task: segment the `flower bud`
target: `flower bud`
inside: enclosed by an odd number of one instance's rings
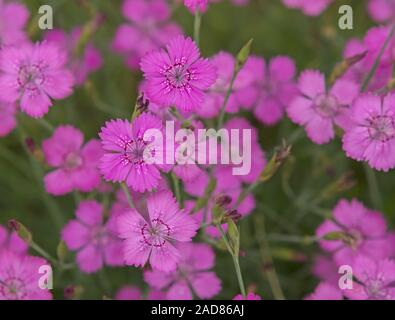
[[[14,230],[22,240],[24,240],[27,244],[31,244],[32,242],[32,235],[30,231],[21,223],[18,221],[14,219],[12,219],[8,221],[8,225],[10,229]]]

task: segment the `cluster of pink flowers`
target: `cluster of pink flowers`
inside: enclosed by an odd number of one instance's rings
[[[301,10],[305,15],[312,16],[317,16],[321,14],[333,1],[334,0],[282,0],[283,4],[289,8]]]

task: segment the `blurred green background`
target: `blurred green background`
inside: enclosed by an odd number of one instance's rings
[[[263,218],[275,265],[286,299],[300,299],[313,290],[317,282],[310,272],[312,260],[319,250],[317,245],[304,243],[303,237],[314,235],[315,229],[323,220],[323,215],[341,198],[357,197],[370,207],[374,207],[371,190],[362,165],[345,158],[339,138],[324,146],[315,145],[307,139],[303,131],[286,119],[273,128],[264,127],[249,115],[245,114],[259,130],[261,143],[269,159],[275,147],[284,139],[292,143],[292,156],[274,178],[256,190],[257,209],[241,222],[241,265],[246,286],[256,286],[256,292],[266,299],[274,298],[263,272],[264,268],[261,257],[261,251],[266,249],[262,229]],[[299,71],[308,68],[317,68],[329,75],[335,64],[341,60],[341,55],[345,42],[352,36],[362,37],[373,24],[366,14],[366,2],[361,0],[347,1],[336,1],[318,18],[306,17],[299,11],[287,9],[279,0],[251,0],[249,6],[237,7],[226,1],[211,5],[203,18],[201,34],[201,50],[204,56],[210,56],[223,49],[234,54],[248,39],[254,38],[253,53],[264,56],[266,60],[278,54],[288,55],[295,59]],[[37,243],[54,255],[59,239],[59,225],[73,217],[75,204],[73,195],[53,199],[44,193],[39,165],[27,155],[21,144],[21,133],[33,139],[38,146],[50,133],[32,119],[20,114],[18,119],[22,130],[16,130],[7,137],[0,140],[0,223],[5,224],[9,218],[17,218],[30,228]],[[95,94],[91,94],[84,87],[78,88],[70,98],[57,102],[45,118],[54,125],[70,123],[83,130],[86,138],[97,137],[97,133],[104,122],[112,117],[129,117],[136,98],[136,84],[141,80],[141,74],[132,72],[124,67],[122,59],[111,51],[110,44],[116,29],[125,20],[120,14],[120,0],[90,0],[90,4],[105,15],[106,19],[92,39],[104,56],[104,67],[90,77]],[[68,271],[61,274],[55,270],[55,298],[63,298],[63,287],[70,284],[82,285],[86,290],[81,298],[100,299],[105,295],[111,298],[120,286],[127,284],[138,285],[146,290],[140,271],[134,268],[106,268],[95,275],[86,276],[77,271]],[[63,0],[24,0],[31,11],[31,21],[29,31],[34,40],[39,40],[41,35],[36,26],[36,14],[40,5],[48,4],[54,7],[54,25],[69,31],[73,26],[86,24],[90,17],[88,12],[79,1]],[[227,252],[218,251],[216,270],[223,283],[223,289],[217,298],[231,299],[239,291],[231,259]],[[395,201],[394,172],[376,173],[381,199],[380,209],[386,214],[390,227],[394,224]],[[351,4],[354,10],[354,29],[346,31],[338,30],[338,7],[342,4]],[[193,35],[193,16],[181,5],[174,5],[173,19],[181,25],[187,35]],[[342,190],[340,180],[350,171],[355,185],[350,190]],[[55,219],[57,210],[63,218],[61,222]]]

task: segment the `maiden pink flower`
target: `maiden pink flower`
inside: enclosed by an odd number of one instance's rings
[[[26,254],[28,249],[28,245],[19,237],[15,231],[14,231],[10,233],[7,232],[6,228],[0,225],[0,252],[6,250],[13,251],[14,253],[21,254]]]
[[[11,103],[5,103],[0,101],[0,137],[3,137],[9,134],[16,126],[17,125],[15,117],[16,109],[15,105]]]
[[[314,292],[310,295],[305,298],[305,300],[343,300],[343,296],[339,288],[329,283],[323,282],[321,282],[316,288]]]
[[[382,259],[388,257],[393,251],[392,246],[389,240],[390,234],[387,232],[386,223],[381,213],[367,209],[358,201],[354,199],[350,203],[346,200],[340,200],[333,211],[333,221],[329,220],[320,225],[316,232],[317,237],[322,237],[333,232],[342,232],[345,236],[345,240],[320,240],[320,245],[324,251],[333,253],[333,257],[337,265],[348,264],[352,264],[355,258],[359,254],[363,254],[371,257],[375,259]]]
[[[258,295],[252,292],[249,292],[245,298],[242,294],[240,294],[236,295],[232,300],[262,300],[262,298]]]
[[[133,209],[122,214],[117,217],[118,236],[124,240],[123,245],[124,260],[127,265],[139,266],[143,267],[149,259],[151,267],[155,270],[168,272],[176,270],[177,265],[181,258],[181,252],[175,245],[180,242],[189,242],[196,233],[198,226],[192,217],[182,210],[180,210],[176,201],[170,192],[162,191],[153,194],[147,198],[147,209],[148,213]]]
[[[205,59],[201,58],[199,50],[195,43],[189,38],[180,36],[171,40],[167,46],[166,50],[162,49],[147,54],[141,61],[141,68],[147,81],[147,93],[150,100],[164,107],[174,106],[185,111],[192,111],[197,109],[204,101],[204,90],[206,90],[215,82],[216,76],[215,68]]]
[[[77,262],[79,267],[83,272],[90,273],[95,272],[102,268],[104,264],[112,266],[118,266],[123,265],[122,252],[122,244],[116,234],[115,220],[112,217],[103,225],[103,209],[101,205],[93,199],[80,202],[75,214],[77,218],[68,222],[62,230],[62,238],[65,242],[68,248],[73,251],[77,251]]]
[[[83,146],[83,133],[69,124],[64,126],[59,126],[54,132],[51,138],[44,141],[42,147],[46,161],[50,166],[57,169],[47,174],[44,178],[45,187],[47,192],[54,195],[63,195],[75,190],[86,192],[90,192],[100,184],[100,175],[98,169],[98,163],[103,152],[99,141],[95,139],[90,140]]]
[[[288,108],[287,112],[292,121],[300,125],[304,126],[308,136],[314,143],[319,144],[327,143],[335,137],[334,124],[338,125],[344,128],[348,125],[348,120],[349,106],[357,96],[359,91],[358,85],[346,79],[338,79],[328,92],[325,87],[325,76],[318,71],[312,70],[306,70],[300,75],[298,86],[300,93],[292,102]]]
[[[21,43],[27,40],[27,36],[23,30],[29,18],[29,12],[27,8],[22,4],[18,2],[10,1],[0,0],[0,47],[3,46],[13,45]]]
[[[162,129],[162,123],[160,119],[154,115],[149,113],[144,113],[137,118],[133,120],[132,125],[129,121],[118,119],[107,122],[99,134],[105,153],[101,160],[100,167],[101,172],[107,181],[120,182],[124,182],[134,190],[139,192],[150,191],[157,187],[161,178],[159,169],[167,170],[167,165],[151,164],[146,161],[146,157],[148,153],[155,157],[160,153],[164,154],[164,146],[158,143],[145,141],[144,136],[145,132],[150,129]]]
[[[221,289],[221,282],[215,273],[209,270],[214,266],[215,258],[214,252],[208,244],[192,243],[180,243],[176,247],[182,255],[181,259],[179,263],[177,272],[168,273],[157,271],[146,271],[144,274],[145,281],[152,287],[159,290],[166,289],[167,293],[166,298],[170,300],[193,300],[192,289],[200,299],[210,299],[219,293]]]
[[[317,16],[321,14],[329,5],[334,0],[282,0],[282,1],[286,7],[292,8],[301,10],[305,15],[312,16]]]
[[[252,56],[246,61],[245,69],[249,70],[255,77],[254,83],[241,90],[239,94],[239,100],[244,107],[248,109],[253,109],[255,117],[265,125],[272,125],[280,121],[284,114],[286,108],[298,92],[294,80],[296,68],[293,60],[286,56],[280,56],[274,57],[266,67],[264,59],[256,56]]]
[[[103,63],[101,53],[91,42],[87,43],[85,48],[80,57],[76,57],[75,50],[81,35],[81,28],[77,27],[69,34],[59,29],[48,30],[45,34],[45,40],[51,43],[51,42],[59,46],[63,51],[68,53],[68,64],[74,76],[76,85],[82,85],[90,74],[91,73],[100,69]]]
[[[205,12],[207,8],[209,0],[184,0],[184,5],[193,13],[194,13],[198,10],[200,12]]]
[[[130,22],[123,24],[117,29],[112,46],[115,51],[125,56],[127,65],[132,69],[138,69],[141,58],[147,53],[163,46],[174,37],[182,34],[181,28],[174,23],[169,22],[170,14],[170,9],[166,0],[124,0],[122,7],[122,13]]]
[[[374,259],[361,255],[355,259],[355,263],[352,265],[353,275],[356,279],[353,283],[353,288],[344,290],[344,295],[350,299],[355,300],[395,300],[395,261],[387,259],[381,260]]]
[[[71,73],[63,67],[66,61],[66,56],[56,45],[43,42],[44,43],[27,44],[17,47],[9,47],[3,48],[0,52],[0,100],[11,103],[18,101],[21,109],[30,116],[37,118],[43,117],[52,105],[51,99],[62,99],[72,94],[73,77]]]
[[[41,289],[39,286],[39,281],[42,276],[39,272],[40,267],[43,266],[49,265],[47,261],[42,258],[18,254],[8,250],[0,251],[0,300],[52,300],[52,295],[50,291],[46,289]]]
[[[369,0],[368,5],[368,11],[373,20],[380,23],[386,22],[394,18],[395,16],[395,1],[393,0]]]
[[[387,171],[395,167],[395,94],[390,94],[383,98],[369,93],[358,98],[355,102],[352,107],[350,116],[352,121],[349,127],[347,128],[343,137],[343,148],[348,156],[358,161],[367,161],[369,166],[377,170]]]

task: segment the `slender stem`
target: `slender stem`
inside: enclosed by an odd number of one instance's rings
[[[376,176],[374,170],[370,168],[367,164],[364,164],[364,168],[368,186],[370,196],[372,203],[376,209],[380,210],[382,207],[382,201],[380,192]]]
[[[202,16],[201,13],[198,8],[197,8],[195,12],[194,21],[194,40],[197,46],[199,46],[200,38],[201,20]]]
[[[54,129],[53,125],[43,118],[39,118],[41,119],[37,119],[37,122],[44,128],[51,133],[55,130]]]
[[[219,118],[217,128],[218,129],[222,128],[224,120],[226,108],[228,102],[232,91],[233,90],[233,86],[238,73],[238,72],[235,66],[233,73],[231,81],[226,93],[224,101],[222,106],[221,107],[220,115]]]
[[[394,23],[383,45],[370,70],[361,87],[361,92],[365,91],[369,84],[377,69],[381,59],[389,43],[395,32],[395,23]]]
[[[234,254],[231,248],[227,237],[225,232],[220,224],[218,224],[217,227],[219,230],[221,234],[223,241],[224,241],[227,248],[232,257],[233,262],[235,269],[238,282],[241,293],[245,298],[246,296],[246,292],[243,279],[239,262],[239,257]]]
[[[261,216],[255,216],[255,222],[254,224],[255,228],[255,232],[256,238],[260,234],[262,238],[262,242],[259,238],[258,240],[259,246],[261,253],[262,260],[265,267],[265,273],[272,291],[273,295],[276,300],[286,300],[284,295],[278,278],[277,273],[274,267],[273,261],[269,245],[266,235],[264,223],[264,218]]]
[[[121,184],[120,184],[123,191],[126,196],[128,203],[131,209],[135,209],[135,205],[134,204],[129,190],[127,186],[123,181]]]
[[[174,189],[177,201],[179,204],[182,209],[183,207],[183,201],[180,189],[180,182],[176,175],[173,173],[171,173],[171,176],[173,181]]]
[[[37,182],[40,186],[42,198],[48,210],[51,215],[54,222],[59,230],[63,226],[64,222],[64,217],[62,213],[57,204],[53,200],[45,191],[42,186],[44,173],[40,165],[27,148],[25,144],[25,140],[26,136],[21,125],[19,123],[18,130],[20,138],[20,142],[26,154],[28,155],[31,166]]]
[[[29,244],[30,246],[30,247],[43,257],[51,262],[56,265],[60,264],[58,263],[60,262],[56,260],[58,259],[53,258],[49,253],[42,248],[36,243],[33,241]]]

